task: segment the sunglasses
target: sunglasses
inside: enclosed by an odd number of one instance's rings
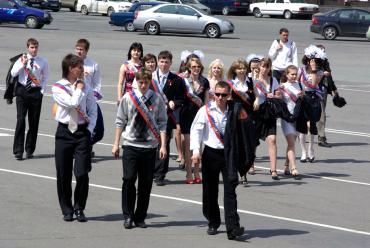
[[[229,94],[223,93],[216,93],[214,94],[218,97],[220,97],[220,96],[224,98],[228,96],[229,96]]]

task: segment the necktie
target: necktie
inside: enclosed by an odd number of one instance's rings
[[[28,91],[32,88],[32,80],[30,76],[29,75],[28,73],[27,78],[25,89]],[[31,58],[30,61],[30,68],[32,69],[28,69],[31,74],[32,71],[34,62],[34,58]]]
[[[162,76],[161,85],[162,90],[165,85],[166,81],[166,76],[162,75],[164,76]]]
[[[78,114],[76,109],[72,108],[71,110],[70,108],[70,118],[68,126],[68,128],[73,134],[78,128],[78,126],[77,122],[78,118]]]

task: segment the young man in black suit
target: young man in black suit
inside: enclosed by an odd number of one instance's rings
[[[168,120],[167,125],[167,151],[170,155],[170,142],[172,134],[172,130],[176,128],[176,119],[174,115],[174,110],[182,106],[185,96],[185,87],[183,82],[181,78],[174,73],[170,72],[170,68],[172,64],[172,56],[171,52],[167,51],[161,51],[158,56],[158,69],[153,72],[153,78],[159,88],[153,90],[157,91],[162,97],[167,105]],[[169,161],[169,155],[163,160],[157,159],[156,161],[154,174],[155,182],[157,186],[161,186],[165,185],[164,180],[165,176],[168,171]]]

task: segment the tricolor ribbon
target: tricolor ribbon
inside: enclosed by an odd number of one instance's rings
[[[161,96],[166,105],[168,105],[168,100],[166,96],[162,90],[158,86],[158,82],[154,79],[152,79],[151,83],[153,90]],[[167,113],[169,119],[175,124],[176,124],[176,119],[172,111],[168,110]]]
[[[186,97],[195,105],[199,108],[203,105],[203,103],[202,99],[197,96],[197,95],[192,92],[190,83],[185,77],[184,80],[186,88]]]

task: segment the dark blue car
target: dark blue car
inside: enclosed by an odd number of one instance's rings
[[[246,14],[248,11],[251,0],[199,0],[200,3],[210,8],[211,12],[214,13],[220,13],[220,12],[224,15],[228,15],[231,13],[239,13]]]
[[[134,3],[128,11],[129,12],[119,12],[113,13],[110,15],[110,19],[109,24],[118,26],[122,26],[126,29],[124,30],[131,32],[135,31],[135,28],[133,24],[134,18],[136,12],[150,8],[156,5],[163,4],[163,2],[137,2],[139,3]]]
[[[36,28],[40,29],[46,24],[50,24],[53,19],[49,13],[39,9],[29,7],[25,5],[22,1],[18,0],[0,0],[0,23],[21,23],[25,24],[27,28]]]
[[[61,8],[61,2],[60,4],[59,0],[20,0],[22,1],[27,5],[31,7],[42,9],[49,9],[55,12],[58,12]]]

